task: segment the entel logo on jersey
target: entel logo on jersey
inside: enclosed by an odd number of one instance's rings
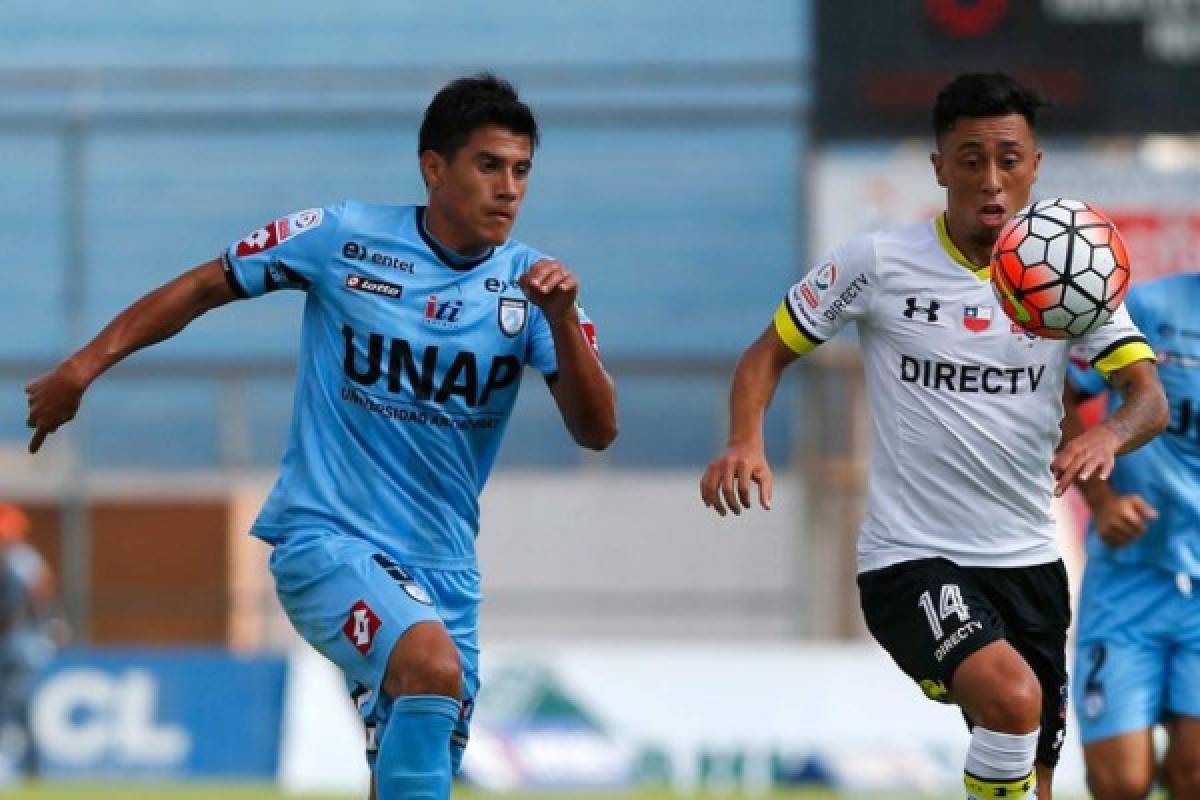
[[[413,275],[415,271],[413,262],[394,256],[382,253],[369,253],[365,246],[355,241],[348,241],[343,245],[342,254],[344,258],[352,260],[364,260],[377,265],[393,268]]]
[[[366,655],[372,647],[375,635],[382,625],[381,620],[364,601],[360,599],[352,606],[350,615],[343,627],[343,631],[352,644],[361,654]]]

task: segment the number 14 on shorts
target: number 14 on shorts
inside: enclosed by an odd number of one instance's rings
[[[960,623],[967,623],[969,619],[969,609],[963,600],[960,588],[957,584],[942,584],[940,592],[940,598],[936,609],[931,592],[927,590],[921,594],[918,600],[918,604],[925,614],[935,640],[941,640],[945,635],[942,622],[953,615],[958,617]]]

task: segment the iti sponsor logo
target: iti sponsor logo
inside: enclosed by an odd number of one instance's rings
[[[424,314],[424,322],[430,326],[448,328],[457,326],[460,322],[461,313],[464,305],[462,300],[448,300],[440,299],[435,293],[428,296]]]

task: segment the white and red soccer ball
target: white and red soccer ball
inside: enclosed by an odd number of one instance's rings
[[[992,252],[991,275],[993,287],[1005,313],[1019,328],[1046,338],[1066,338],[1084,335],[1101,327],[1119,307],[1130,284],[1130,265],[1126,246],[1113,222],[1094,206],[1084,202],[1061,198],[1042,200],[1023,208],[1004,226]]]

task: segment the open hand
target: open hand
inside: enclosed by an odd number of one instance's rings
[[[1120,441],[1117,435],[1108,429],[1103,423],[1090,428],[1064,445],[1055,456],[1051,464],[1051,470],[1056,479],[1055,496],[1061,496],[1077,480],[1086,481],[1094,476],[1106,481],[1112,471]]]
[[[760,505],[765,510],[770,510],[773,484],[773,475],[762,448],[745,445],[734,445],[709,465],[701,480],[701,496],[706,507],[710,507],[723,517],[727,514],[727,509],[738,516],[743,509],[751,508],[751,482],[757,484]]]

